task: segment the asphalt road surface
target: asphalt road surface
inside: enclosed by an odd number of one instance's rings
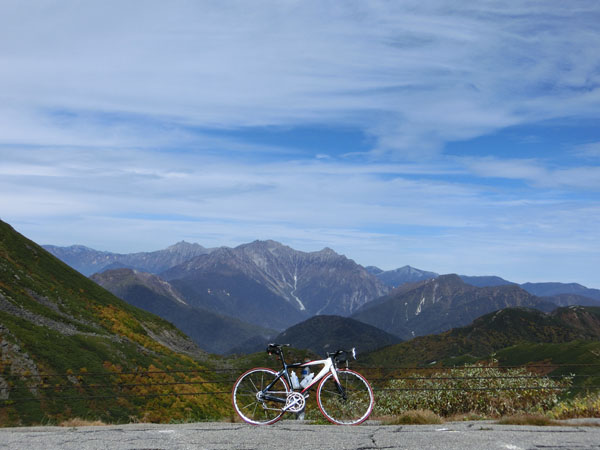
[[[235,449],[270,449],[297,450],[320,449],[482,449],[488,450],[501,449],[517,450],[522,449],[600,449],[600,428],[580,425],[553,427],[512,426],[494,424],[490,422],[455,422],[438,425],[384,426],[369,423],[354,427],[346,427],[330,425],[311,425],[294,421],[283,421],[274,425],[261,427],[230,423],[204,423],[169,425],[135,424],[112,426],[66,428],[54,427],[0,428],[0,449],[37,450],[63,449],[67,450],[120,449],[134,450]]]

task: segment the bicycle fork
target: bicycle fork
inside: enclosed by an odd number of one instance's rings
[[[348,400],[346,394],[345,390],[342,385],[338,375],[337,369],[334,365],[334,368],[330,369],[337,388],[338,392],[344,401]]]
[[[344,401],[348,400],[347,399],[346,392],[341,383],[337,382],[336,385],[338,391]]]

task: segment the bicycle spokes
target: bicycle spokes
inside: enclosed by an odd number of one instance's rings
[[[277,373],[270,369],[253,369],[242,375],[236,382],[234,386],[232,399],[234,408],[243,420],[249,423],[256,424],[270,424],[280,419],[284,412],[282,409],[290,392],[286,382],[281,378],[277,378]],[[267,390],[265,389],[270,385],[272,386]]]
[[[341,386],[338,386],[333,376],[329,376],[325,378],[319,387],[317,398],[322,413],[331,421],[338,424],[358,424],[365,420],[369,415],[373,406],[373,396],[372,391],[367,381],[358,373],[348,370],[342,370],[338,372],[338,376]]]

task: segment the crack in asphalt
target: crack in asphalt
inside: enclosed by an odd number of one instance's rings
[[[397,446],[379,446],[377,443],[376,438],[376,434],[383,429],[381,428],[383,427],[378,427],[370,433],[369,433],[367,437],[369,438],[373,445],[371,446],[357,447],[356,450],[381,450],[388,449],[397,448]]]

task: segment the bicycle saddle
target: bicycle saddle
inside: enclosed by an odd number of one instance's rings
[[[276,353],[280,353],[282,347],[288,347],[291,345],[289,344],[285,344],[269,343],[267,347],[266,352],[269,354]]]

